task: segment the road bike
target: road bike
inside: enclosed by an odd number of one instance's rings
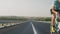
[[[50,29],[51,34],[59,34],[59,30],[58,26],[59,24],[57,20],[58,16],[57,18],[57,14],[56,16],[54,26],[52,26],[51,24]]]

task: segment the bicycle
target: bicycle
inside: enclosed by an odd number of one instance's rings
[[[56,15],[54,27],[52,26],[50,26],[50,30],[51,34],[59,34],[59,30],[58,26],[59,24],[57,20],[58,16],[57,18],[57,15]]]

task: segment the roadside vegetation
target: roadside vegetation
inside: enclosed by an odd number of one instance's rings
[[[0,16],[0,20],[17,20],[24,21],[29,19],[25,17],[15,16]]]
[[[28,18],[30,18],[37,21],[51,21],[51,17],[30,17],[18,16],[0,16],[0,20],[16,20],[25,21],[30,19]],[[59,21],[60,21],[60,18],[56,19]]]
[[[34,20],[41,21],[51,21],[51,17],[35,17]],[[57,21],[60,21],[60,18],[58,18]]]

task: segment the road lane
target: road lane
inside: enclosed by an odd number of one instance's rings
[[[35,21],[29,21],[25,23],[19,24],[20,25],[12,26],[12,27],[8,27],[4,29],[4,28],[2,32],[0,31],[0,33],[2,33],[2,34],[35,34],[36,33],[36,34],[50,34],[50,24],[49,23],[43,23],[43,22],[35,22]],[[5,32],[4,30],[6,30]],[[35,33],[34,33],[35,30]],[[7,29],[8,29],[8,30]],[[34,29],[34,30],[33,30]],[[4,32],[3,32],[4,31]]]
[[[33,22],[34,25],[36,30],[38,31],[38,34],[50,34],[50,23],[46,23],[40,22]]]
[[[27,23],[23,23],[18,25],[14,28],[7,31],[1,34],[34,34],[33,31],[31,24],[28,22]]]

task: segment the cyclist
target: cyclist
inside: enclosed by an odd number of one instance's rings
[[[51,11],[52,18],[51,21],[51,25],[54,30],[55,25],[55,21],[56,15],[59,16],[60,16],[60,0],[54,0],[54,3],[50,11]]]

